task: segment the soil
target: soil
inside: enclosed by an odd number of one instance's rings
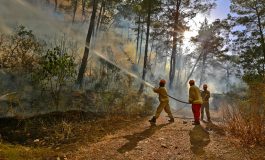
[[[167,118],[163,115],[158,119],[156,125],[151,125],[148,121],[148,117],[138,116],[136,115],[131,117],[123,116],[108,116],[96,115],[92,113],[87,113],[71,111],[67,113],[54,113],[24,120],[10,119],[0,119],[0,133],[2,137],[2,143],[0,143],[0,160],[13,159],[5,150],[12,149],[12,154],[18,153],[15,159],[47,159],[94,160],[100,159],[117,160],[146,160],[205,159],[236,159],[265,159],[265,147],[259,146],[243,147],[238,140],[227,134],[218,122],[208,123],[204,122],[199,125],[193,126],[191,120],[187,118],[175,118],[175,123],[168,123]],[[23,149],[16,150],[17,147],[27,147]],[[24,153],[32,153],[28,156]],[[7,145],[12,147],[2,146]]]

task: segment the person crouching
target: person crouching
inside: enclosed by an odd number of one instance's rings
[[[162,80],[160,80],[159,86],[161,87],[157,88],[154,88],[153,90],[154,92],[159,94],[159,99],[160,103],[158,107],[157,108],[155,116],[153,116],[153,118],[148,121],[151,123],[156,123],[156,120],[160,115],[163,110],[164,109],[166,113],[167,113],[170,118],[168,121],[170,122],[174,122],[174,119],[172,114],[171,111],[169,104],[169,100],[166,88],[165,87],[166,82],[163,78]]]

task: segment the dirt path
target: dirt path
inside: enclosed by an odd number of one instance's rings
[[[102,138],[99,142],[90,144],[84,144],[67,156],[70,159],[86,160],[90,159],[122,160],[161,160],[190,159],[246,159],[265,159],[265,152],[264,148],[244,148],[237,144],[235,140],[228,139],[223,130],[215,124],[203,124],[200,126],[195,126],[191,125],[190,119],[183,119],[177,118],[175,123],[167,123],[166,117],[161,116],[156,125],[151,127],[146,118],[142,121],[131,124],[124,128]]]

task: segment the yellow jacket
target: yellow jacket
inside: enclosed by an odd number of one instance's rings
[[[168,102],[169,100],[168,96],[167,95],[167,91],[165,87],[160,87],[158,88],[154,88],[153,90],[154,92],[159,94],[159,101],[162,102]]]
[[[189,102],[193,104],[202,104],[203,102],[200,92],[199,88],[197,86],[193,85],[194,86],[190,86],[189,93]]]

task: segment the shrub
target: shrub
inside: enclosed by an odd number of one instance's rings
[[[60,48],[56,46],[53,50],[49,50],[40,58],[40,62],[39,65],[33,74],[33,80],[39,84],[44,89],[50,91],[53,100],[55,105],[58,109],[60,99],[60,95],[62,91],[63,87],[67,86],[70,82],[71,85],[76,76],[76,72],[75,68],[74,57],[69,55],[66,53],[62,52]]]
[[[257,144],[260,145],[264,145],[265,143],[265,103],[264,105],[265,98],[265,94],[264,92],[265,88],[265,84],[261,83],[251,83],[253,84],[249,84],[248,97],[244,100],[237,100],[237,102],[232,105],[231,106],[226,108],[224,113],[224,117],[228,131],[240,139],[243,143],[244,144],[253,145]]]
[[[33,33],[32,30],[28,30],[26,27],[22,26],[18,26],[15,30],[14,34],[9,36],[7,35],[1,35],[0,50],[0,58],[1,68],[8,69],[13,72],[18,73],[30,73],[35,67],[38,62],[38,58],[42,52],[43,50],[44,43],[38,40]]]

